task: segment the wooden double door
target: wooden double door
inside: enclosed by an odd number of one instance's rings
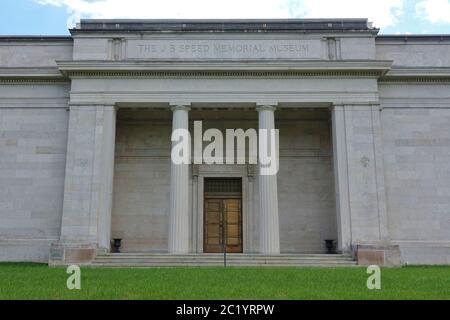
[[[242,200],[239,198],[232,198],[224,197],[222,198],[206,198],[204,205],[204,253],[223,253],[226,247],[226,253],[243,253],[242,222]]]

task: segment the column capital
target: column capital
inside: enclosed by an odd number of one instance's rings
[[[191,103],[183,102],[178,103],[176,102],[171,102],[170,104],[169,102],[170,109],[173,111],[179,110],[190,111],[191,109]]]
[[[260,112],[261,111],[276,111],[277,107],[276,105],[267,105],[269,104],[260,105],[258,104],[256,108],[256,111]]]

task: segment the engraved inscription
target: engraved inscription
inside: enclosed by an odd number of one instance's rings
[[[127,55],[128,59],[236,59],[274,59],[278,58],[291,59],[321,59],[321,46],[319,40],[247,40],[170,40],[166,41],[160,40],[130,40]]]

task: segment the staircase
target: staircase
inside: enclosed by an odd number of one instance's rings
[[[212,267],[224,265],[223,254],[199,254],[177,255],[161,254],[139,253],[121,253],[117,254],[109,253],[98,255],[92,263],[93,267],[195,267]],[[356,261],[349,255],[302,254],[283,254],[275,256],[256,255],[248,254],[227,254],[227,266],[237,267],[241,266],[268,267],[342,267],[357,266]]]

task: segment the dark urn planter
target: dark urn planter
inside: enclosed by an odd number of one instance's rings
[[[116,253],[120,253],[120,250],[122,239],[120,239],[116,238],[118,239],[113,239],[113,252]]]
[[[336,253],[335,246],[335,240],[325,240],[325,244],[327,252],[327,254],[334,254]]]

